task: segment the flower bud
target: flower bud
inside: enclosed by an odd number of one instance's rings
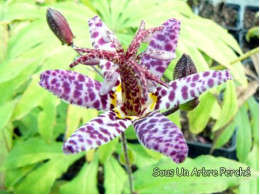
[[[177,79],[181,78],[197,73],[197,70],[194,63],[188,54],[183,54],[177,63],[174,70],[173,76],[174,80]],[[187,111],[189,111],[195,109],[199,103],[199,99],[198,98],[194,98],[194,99],[185,103],[180,105],[180,109]]]
[[[50,8],[48,8],[47,13],[46,15],[48,24],[50,28],[57,37],[61,42],[62,44],[66,44],[69,46],[73,44],[73,35],[69,25],[67,21],[63,15],[58,11]]]
[[[174,70],[173,77],[174,80],[177,79],[185,77],[190,75],[193,74],[197,73],[197,71],[196,67],[194,63],[188,54],[183,54],[177,63]]]

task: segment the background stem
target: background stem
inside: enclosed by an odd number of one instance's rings
[[[132,173],[131,166],[129,160],[128,152],[127,147],[127,143],[125,134],[124,131],[121,135],[122,146],[124,154],[126,164],[125,166],[127,170],[129,182],[130,192],[132,194],[134,193],[133,182],[132,177]]]

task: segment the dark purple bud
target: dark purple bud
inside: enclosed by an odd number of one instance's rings
[[[193,74],[197,73],[197,71],[196,67],[194,63],[188,54],[183,54],[177,63],[174,70],[173,77],[174,80],[177,79],[185,77],[190,75]]]
[[[50,8],[48,8],[47,13],[46,15],[48,24],[50,28],[57,37],[61,42],[62,44],[66,44],[69,46],[73,44],[73,35],[69,25],[67,21],[63,15],[58,11]]]
[[[185,54],[183,54],[177,63],[174,70],[173,76],[174,80],[177,79],[185,77],[190,75],[193,74],[197,73],[197,70],[195,65],[193,61],[192,60],[189,55]],[[180,109],[187,111],[194,110],[192,109],[196,108],[199,103],[199,99],[198,98],[194,98],[194,99],[190,101],[180,105]]]

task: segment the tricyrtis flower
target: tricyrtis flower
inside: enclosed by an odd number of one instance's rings
[[[130,45],[126,51],[123,50],[121,45],[114,35],[97,16],[89,21],[90,33],[94,49],[89,49],[79,48],[74,46],[74,49],[82,55],[70,65],[72,67],[80,63],[91,66],[99,65],[104,76],[104,81],[101,83],[76,72],[64,70],[49,70],[41,74],[41,78],[40,85],[67,102],[88,108],[94,108],[105,112],[78,129],[71,136],[64,144],[63,150],[65,154],[71,154],[95,148],[108,142],[118,136],[127,129],[130,125],[134,126],[138,138],[141,143],[148,148],[154,150],[170,157],[177,163],[183,162],[189,151],[182,133],[180,129],[166,117],[158,111],[162,109],[167,109],[187,102],[197,97],[208,89],[220,84],[231,78],[230,74],[227,70],[221,71],[209,71],[193,74],[183,78],[178,79],[168,83],[164,83],[160,79],[170,62],[175,56],[175,51],[179,34],[180,26],[180,22],[174,19],[170,19],[163,23],[162,26],[146,29],[143,20]],[[147,49],[142,53],[137,55],[138,50],[142,42],[149,42]]]

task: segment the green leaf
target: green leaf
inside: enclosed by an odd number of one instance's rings
[[[36,168],[37,165],[35,164],[31,165],[30,165],[18,168],[10,169],[5,172],[5,186],[9,191],[13,191],[13,189],[14,185],[21,181],[25,176],[35,168]]]
[[[176,164],[169,159],[161,161],[157,164],[139,169],[134,173],[134,179],[135,189],[136,193],[153,194],[159,193],[172,194],[186,194],[207,193],[205,194],[213,193],[222,192],[228,188],[250,180],[256,178],[258,175],[257,171],[251,168],[250,170],[251,176],[245,177],[228,176],[223,174],[224,175],[220,176],[220,168],[222,167],[228,170],[237,170],[241,167],[243,170],[247,170],[247,165],[231,160],[221,157],[217,158],[209,155],[198,156],[196,159],[188,159],[183,163],[179,165]],[[202,174],[199,176],[192,173],[202,170],[203,166],[207,170],[217,170],[218,176],[202,176]],[[190,176],[177,176],[176,173],[177,167],[180,171],[182,167],[187,170]],[[158,168],[165,171],[159,172]],[[162,176],[158,176],[159,173]],[[171,171],[173,174],[172,176]]]
[[[231,66],[230,63],[233,60],[237,58],[237,56],[234,50],[241,54],[241,50],[236,42],[227,31],[222,28],[210,20],[198,18],[192,19],[187,19],[183,21],[182,29],[181,33],[185,40],[189,42],[190,46],[201,50],[220,64],[224,65],[226,67],[231,70],[232,74],[237,81],[246,88],[247,82],[243,68],[242,63],[237,63]]]
[[[236,124],[234,121],[226,127],[215,142],[215,148],[217,149],[221,147],[227,143],[231,138],[234,133],[234,132],[236,129]]]
[[[15,119],[17,120],[22,118],[27,114],[34,108],[39,105],[43,98],[45,98],[46,94],[46,91],[38,85],[39,78],[38,77],[34,77],[33,81],[30,84],[26,90],[23,94],[19,102],[16,107],[15,111],[14,112],[13,119]]]
[[[38,132],[38,122],[37,118],[40,111],[38,108],[34,108],[33,110],[20,120],[14,121],[14,125],[18,128],[19,128],[19,132],[21,133],[21,139],[26,140],[31,137],[34,137]]]
[[[239,190],[241,194],[259,194],[259,178],[257,178],[253,180],[248,182],[244,182],[239,186]],[[257,170],[259,170],[259,147],[256,143],[253,147],[252,151],[249,153],[248,158],[246,162],[249,166]]]
[[[17,76],[29,66],[32,65],[35,61],[32,59],[23,59],[19,58],[11,61],[5,61],[0,67],[0,83],[2,83],[10,80],[16,77]],[[19,66],[16,65],[19,64]]]
[[[97,187],[98,183],[97,179],[98,175],[98,159],[96,154],[94,159],[90,164],[86,163],[84,165],[81,169],[79,173],[72,181],[68,182],[60,187],[60,193],[65,194],[97,194],[99,193]]]
[[[121,194],[124,186],[127,179],[127,175],[123,168],[120,165],[113,157],[111,157],[105,162],[104,167],[104,176],[105,180],[104,181],[105,193],[108,194]]]
[[[250,97],[247,101],[248,106],[251,113],[251,125],[252,133],[254,141],[254,143],[260,144],[259,143],[259,103],[257,102],[256,101],[253,97]]]
[[[132,125],[128,127],[125,132],[127,139],[133,140],[137,140],[138,139],[135,132],[134,128]]]
[[[38,118],[38,128],[39,132],[42,137],[47,143],[51,143],[51,142],[53,139],[53,130],[56,118],[56,107],[58,100],[56,97],[52,96],[52,94],[49,94],[47,97],[42,100],[41,105],[42,111],[39,113]]]
[[[62,175],[68,168],[71,164],[82,156],[82,154],[75,155],[71,156],[65,156],[64,154],[49,160],[48,162],[44,163],[26,176],[22,181],[18,183],[15,187],[14,193],[18,193],[21,194],[25,193],[32,194],[44,194],[49,193],[56,179],[62,176]]]
[[[236,121],[237,127],[238,125],[237,140],[237,151],[236,149],[237,158],[238,158],[240,162],[245,162],[251,149],[252,144],[252,140],[250,124],[247,111],[245,105],[243,105],[240,109],[237,114]]]
[[[233,117],[236,113],[238,109],[238,105],[237,101],[236,92],[235,86],[233,81],[230,81],[226,82],[226,88],[224,94],[224,99],[221,108],[221,114],[216,122],[213,127],[213,132],[218,130],[229,122]]]
[[[259,27],[251,27],[253,28],[249,29],[246,35],[246,39],[249,43],[251,38],[255,38],[255,37],[259,38]]]
[[[107,159],[110,158],[115,149],[116,145],[118,142],[118,138],[117,138],[115,139],[114,139],[106,144],[103,145],[98,148],[98,152],[99,158],[101,163],[104,164]]]
[[[135,163],[135,155],[134,151],[129,148],[127,148],[128,157],[129,161],[129,164],[132,165]],[[119,161],[122,165],[126,165],[127,164],[126,162],[125,155],[123,151],[122,150],[119,156]]]
[[[157,158],[155,158],[150,154],[148,154],[147,150],[140,144],[132,144],[128,143],[128,147],[134,151],[136,155],[135,156],[135,163],[137,166],[139,168],[151,165],[156,163],[157,161],[158,163],[158,155]],[[117,145],[120,147],[120,151],[121,151],[121,145]],[[157,154],[159,154],[158,152]]]
[[[68,108],[66,120],[67,127],[66,134],[66,138],[67,138],[78,128],[79,128],[80,123],[83,118],[83,120],[84,124],[91,120],[92,119],[97,116],[98,112],[97,110],[91,109],[86,109],[86,108],[73,105],[69,105]]]
[[[209,67],[207,62],[203,56],[203,53],[198,50],[195,46],[190,44],[190,43],[185,36],[181,36],[179,42],[179,44],[178,48],[179,48],[181,52],[189,54],[192,60],[193,60],[196,67],[198,71],[199,72],[209,70]],[[179,56],[181,57],[181,53]]]
[[[216,98],[209,92],[207,92],[200,96],[200,102],[198,106],[193,110],[189,112],[188,111],[189,123],[190,131],[194,134],[198,134],[204,130],[210,118],[211,111],[216,101]]]
[[[181,127],[180,118],[180,111],[179,110],[175,112],[170,115],[167,116],[167,118],[168,118],[175,124],[180,128]]]
[[[2,62],[5,56],[7,48],[8,40],[9,42],[8,26],[6,25],[0,25],[0,43],[1,41],[0,48],[1,51],[0,56],[0,62]],[[1,7],[0,9],[2,10]]]
[[[26,87],[27,83],[26,83],[29,79],[29,78],[35,70],[36,66],[38,66],[37,62],[32,64],[29,65],[31,66],[27,66],[27,68],[22,71],[19,75],[12,79],[8,81],[1,83],[0,84],[0,91],[5,91],[5,93],[2,93],[0,97],[0,103],[4,103],[6,101],[10,100],[14,96],[19,95],[22,93],[24,93],[24,87]]]
[[[25,142],[16,142],[13,148],[10,152],[4,163],[5,168],[7,169],[11,169],[29,165],[36,163],[40,161],[56,157],[58,156],[59,157],[63,156],[62,149],[62,143],[58,143],[56,142],[50,145],[46,144],[42,139],[36,138],[32,138]]]
[[[0,105],[0,130],[5,127],[8,122],[10,119],[14,110],[17,100],[15,100],[6,102],[5,103]]]
[[[24,3],[18,3],[16,2],[10,5],[9,4],[8,10],[8,14],[6,14],[4,19],[7,20],[30,20],[37,19],[41,17],[43,17],[44,13],[42,12],[43,10],[40,11],[34,4]],[[22,7],[26,10],[31,10],[29,11],[21,11],[21,7]]]
[[[217,120],[219,117],[221,113],[221,109],[220,106],[217,101],[214,103],[214,104],[210,114],[210,117],[214,119],[215,120]]]
[[[13,131],[14,127],[10,121],[2,130],[1,128],[0,135],[0,166],[1,166],[5,159],[11,149],[13,145]]]

